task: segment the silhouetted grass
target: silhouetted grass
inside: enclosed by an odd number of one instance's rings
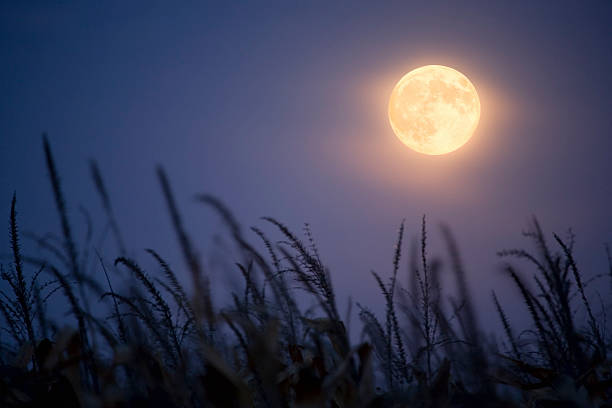
[[[125,246],[121,232],[115,216],[111,201],[101,174],[96,161],[92,160],[90,163],[90,170],[93,181],[102,203],[103,208],[107,215],[110,227],[115,237],[119,250],[120,256],[125,256],[126,252]]]
[[[209,278],[194,248],[165,172],[159,166],[157,174],[186,267],[173,267],[154,249],[145,250],[155,262],[156,271],[147,271],[134,259],[128,257],[106,186],[95,162],[91,162],[91,175],[117,245],[117,256],[106,258],[92,242],[92,224],[86,211],[82,211],[89,231],[79,246],[74,239],[57,167],[46,136],[42,142],[62,233],[61,237],[30,235],[48,257],[43,259],[22,255],[15,194],[10,205],[9,228],[11,260],[0,268],[6,288],[0,295],[1,334],[0,406],[35,406],[294,407],[318,406],[333,407],[573,407],[612,406],[612,378],[608,353],[611,341],[605,330],[605,306],[598,310],[573,251],[573,234],[566,241],[553,233],[555,248],[550,247],[537,220],[525,235],[534,245],[534,250],[516,249],[501,251],[498,255],[526,261],[535,269],[530,281],[512,263],[503,267],[531,319],[531,325],[518,331],[506,314],[497,293],[492,292],[492,305],[498,313],[506,341],[497,346],[480,326],[468,284],[470,277],[460,258],[459,245],[446,226],[441,231],[449,258],[448,267],[429,255],[427,225],[423,216],[418,243],[414,243],[408,265],[407,287],[403,287],[401,276],[405,228],[402,221],[392,254],[390,277],[372,271],[373,279],[381,291],[385,314],[379,318],[368,306],[357,303],[362,324],[361,341],[354,343],[347,332],[348,321],[340,317],[330,271],[322,260],[308,223],[302,237],[271,216],[262,219],[275,230],[267,234],[262,226],[250,228],[263,253],[249,239],[229,209],[216,198],[201,194],[195,198],[218,213],[229,231],[237,251],[231,262],[243,278],[243,288],[228,294],[229,303],[213,306]],[[444,293],[440,277],[442,269],[450,269],[457,290]],[[88,254],[95,252],[99,261],[88,272]],[[60,323],[55,315],[65,305],[71,311]],[[127,284],[112,284],[116,276],[125,276]],[[182,285],[180,277],[190,276],[189,290]]]

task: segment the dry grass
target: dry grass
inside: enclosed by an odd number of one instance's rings
[[[428,255],[426,222],[424,217],[419,241],[411,248],[408,287],[403,287],[399,275],[403,258],[404,222],[400,226],[389,277],[372,271],[386,309],[381,319],[365,306],[357,303],[363,330],[362,341],[353,345],[338,310],[331,273],[319,255],[310,227],[305,225],[303,239],[274,218],[263,218],[276,231],[277,239],[255,226],[250,231],[263,245],[263,254],[250,242],[229,210],[218,199],[201,194],[196,200],[211,207],[224,221],[239,252],[233,262],[244,279],[243,290],[231,293],[229,305],[212,305],[209,277],[194,249],[165,172],[159,167],[158,178],[186,265],[185,270],[173,269],[156,250],[147,250],[160,269],[146,272],[128,253],[99,167],[93,162],[90,170],[118,249],[118,258],[106,260],[88,240],[76,246],[57,168],[46,136],[43,143],[52,188],[62,229],[61,239],[33,236],[48,258],[40,259],[24,256],[20,247],[15,195],[9,216],[11,260],[1,267],[5,290],[0,294],[1,333],[0,400],[1,406],[128,406],[203,407],[283,406],[368,407],[398,406],[425,407],[610,407],[612,379],[607,354],[610,341],[605,332],[605,307],[595,308],[573,252],[573,235],[564,240],[553,234],[555,248],[550,247],[537,220],[525,235],[534,243],[534,252],[518,249],[501,251],[499,255],[527,261],[535,271],[532,284],[509,263],[505,268],[531,316],[532,326],[517,332],[494,292],[492,301],[499,315],[506,341],[497,346],[479,327],[468,284],[469,276],[461,261],[457,243],[447,228],[442,229],[457,290],[453,298],[444,294],[439,277],[443,265]],[[69,306],[70,314],[62,328],[48,314],[48,302]],[[86,271],[88,254],[97,253],[94,271]],[[304,308],[297,298],[312,298],[317,308]],[[112,285],[118,276],[129,276],[130,286]],[[182,286],[178,276],[189,276],[191,292]],[[584,324],[576,317],[585,315]]]

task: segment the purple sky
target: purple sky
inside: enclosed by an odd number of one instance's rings
[[[88,172],[88,158],[99,162],[127,241],[137,259],[145,258],[142,248],[154,247],[178,266],[183,266],[154,170],[161,163],[168,173],[191,234],[207,263],[217,260],[214,235],[224,231],[217,215],[193,201],[194,193],[209,192],[226,202],[243,224],[268,227],[258,218],[270,214],[299,232],[304,221],[310,223],[324,261],[329,266],[344,309],[346,296],[381,311],[382,300],[369,271],[389,275],[397,228],[406,217],[408,238],[417,237],[421,215],[427,214],[432,238],[431,253],[446,256],[438,228],[441,221],[451,226],[458,240],[483,321],[489,321],[490,290],[495,288],[512,317],[524,312],[508,279],[501,276],[496,250],[527,244],[521,237],[531,215],[537,215],[548,232],[573,228],[577,235],[578,262],[588,274],[605,272],[604,242],[611,241],[612,171],[612,8],[609,2],[479,2],[278,2],[254,2],[230,7],[227,2],[197,2],[177,8],[173,2],[126,2],[119,1],[97,6],[74,5],[67,2],[4,2],[0,9],[0,183],[6,216],[13,190],[17,190],[22,230],[60,231],[43,160],[40,134],[47,130],[62,178],[73,225],[81,235],[84,231],[77,206],[85,206],[95,215],[97,234],[104,228],[100,205]],[[466,74],[479,91],[482,107],[481,122],[471,142],[447,156],[423,156],[408,149],[393,135],[386,117],[387,100],[396,81],[407,71],[426,64],[448,65]],[[113,246],[107,246],[105,256],[113,258]],[[222,285],[234,278],[217,276]]]

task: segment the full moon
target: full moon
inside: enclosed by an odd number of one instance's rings
[[[465,75],[449,67],[438,65],[428,65],[410,71],[399,80],[392,92],[388,109],[389,121],[394,132],[403,143],[415,151],[430,155],[442,155],[456,150],[465,144],[472,136],[478,124],[480,116],[480,102],[475,87]]]

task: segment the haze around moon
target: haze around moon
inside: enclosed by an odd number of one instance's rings
[[[438,65],[427,65],[411,71],[402,77],[393,90],[390,98],[388,110],[389,121],[394,132],[403,143],[415,151],[430,155],[442,155],[457,150],[471,138],[479,122],[481,108],[479,98],[474,86],[467,77],[458,71],[449,67]]]

